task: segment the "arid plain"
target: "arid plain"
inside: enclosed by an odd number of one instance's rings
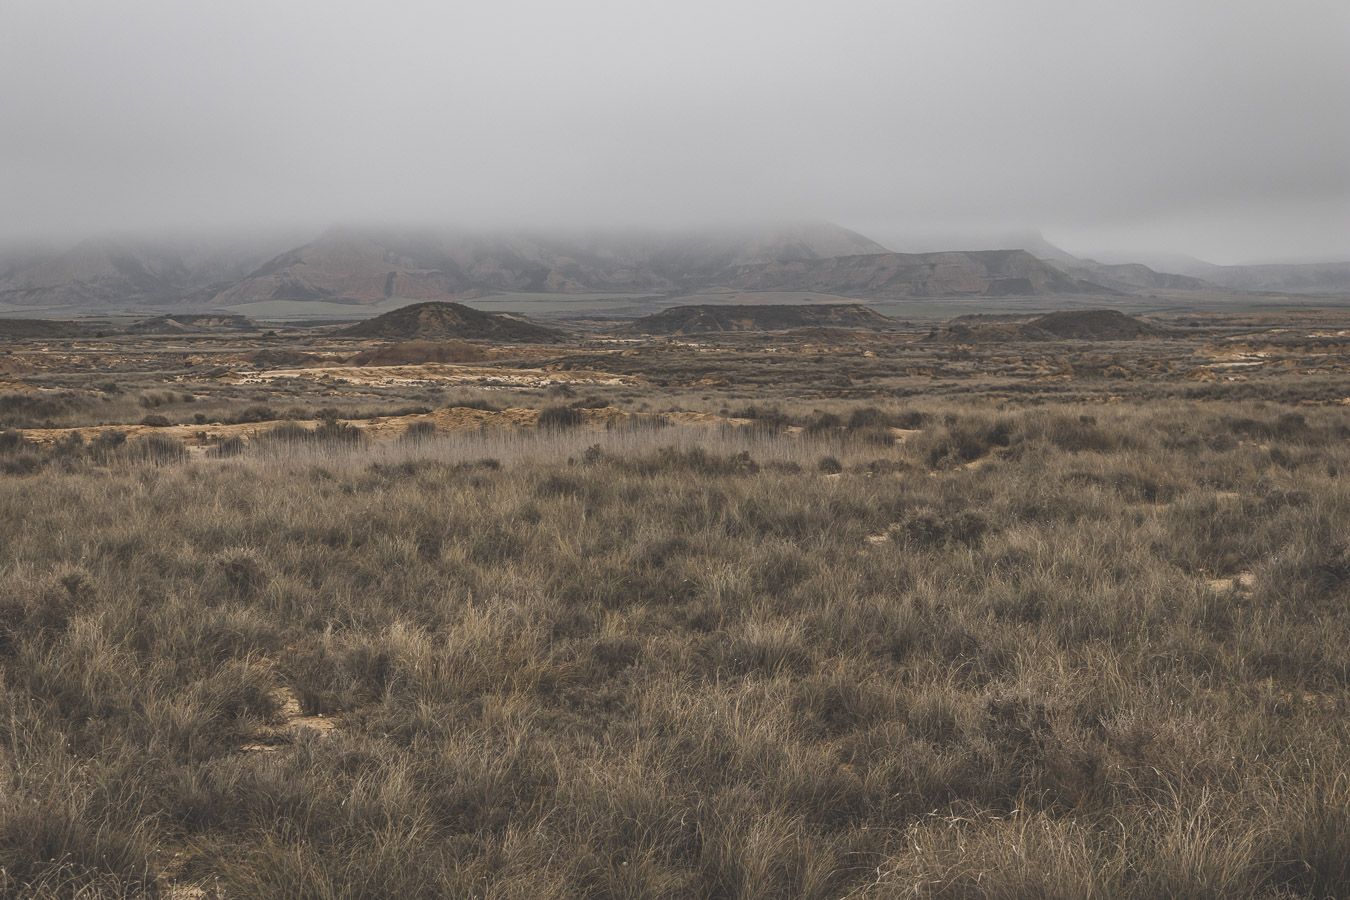
[[[352,328],[205,317],[8,325],[0,371],[0,779],[0,856],[6,892],[45,896],[292,897],[1321,897],[1350,884],[1350,488],[1350,311],[1336,306],[1142,316],[1096,311],[904,321],[855,307],[696,308],[641,320],[528,322],[430,303]]]

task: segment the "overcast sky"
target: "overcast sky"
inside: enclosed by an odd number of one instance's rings
[[[1036,229],[1074,251],[1154,249],[1190,253],[1216,261],[1350,257],[1350,4],[1345,0],[668,0],[380,0],[0,0],[0,235],[11,237],[141,230],[374,221],[543,226],[825,218],[858,228],[895,247]]]

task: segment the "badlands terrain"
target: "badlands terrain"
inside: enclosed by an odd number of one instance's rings
[[[0,784],[0,894],[57,897],[1307,897],[1343,896],[1350,868],[1350,310],[1329,302],[1153,314],[1099,300],[1095,307],[903,319],[856,300],[824,305],[674,305],[641,317],[530,320],[451,303],[414,304],[362,322],[257,322],[233,313],[0,320]]]

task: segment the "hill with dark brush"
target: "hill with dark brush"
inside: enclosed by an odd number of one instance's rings
[[[1044,341],[1065,340],[1088,341],[1121,341],[1152,337],[1164,337],[1170,334],[1168,330],[1115,310],[1097,309],[1055,312],[1028,319],[998,316],[972,316],[955,319],[930,334],[925,340],[953,343],[986,343],[1008,341]]]
[[[1056,338],[1082,340],[1130,340],[1145,337],[1166,336],[1169,332],[1165,329],[1119,311],[1110,309],[1070,310],[1049,313],[1030,320],[1029,327],[1049,334]]]
[[[883,253],[810,260],[782,261],[741,267],[730,274],[728,286],[748,291],[811,291],[849,296],[901,299],[914,298],[1032,296],[1055,294],[1110,294],[1116,291],[1070,276],[1021,249],[910,254]]]
[[[427,302],[402,307],[339,331],[336,335],[345,337],[376,338],[402,341],[469,340],[487,340],[511,343],[544,343],[566,340],[560,331],[538,325],[520,317],[485,312],[452,302]]]
[[[805,304],[801,305],[695,305],[674,307],[639,319],[626,328],[635,333],[658,335],[685,335],[721,332],[776,331],[810,327],[828,327],[850,329],[886,329],[893,324],[891,319],[862,304]]]

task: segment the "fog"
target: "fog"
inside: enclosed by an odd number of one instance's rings
[[[411,2],[107,0],[5,0],[0,5],[0,238],[159,230],[321,227],[338,221],[483,227],[653,226],[821,218],[857,228],[896,249],[927,249],[934,241],[974,243],[1035,229],[1075,252],[1166,250],[1226,262],[1350,257],[1350,6],[1341,0],[1145,0],[1127,3],[1086,0],[839,0],[813,3],[773,0]]]

